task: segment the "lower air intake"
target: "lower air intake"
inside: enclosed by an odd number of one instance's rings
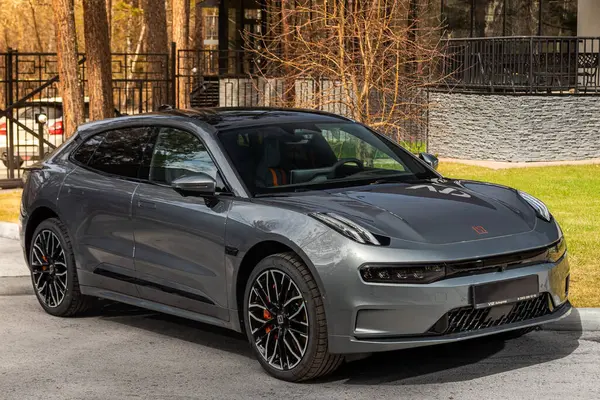
[[[476,331],[488,328],[512,324],[542,317],[551,313],[550,300],[546,292],[537,298],[518,302],[513,304],[497,306],[480,309],[475,309],[472,307],[463,307],[452,310],[439,320],[432,328],[430,332],[444,335]]]

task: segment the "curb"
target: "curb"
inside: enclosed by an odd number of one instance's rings
[[[573,308],[571,314],[563,319],[546,325],[542,328],[547,331],[566,331],[589,332],[593,332],[600,331],[600,308]]]
[[[1,237],[14,240],[19,240],[19,228],[18,224],[14,223],[4,222],[0,222],[0,237]]]

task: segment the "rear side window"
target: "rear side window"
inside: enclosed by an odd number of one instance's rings
[[[86,142],[75,152],[73,157],[78,161],[84,163],[86,158],[89,167],[99,171],[128,178],[137,178],[140,165],[143,153],[150,144],[151,128],[141,127],[143,128],[130,128],[111,131],[93,137]],[[88,157],[89,152],[93,153]],[[93,150],[95,144],[95,150]]]
[[[92,156],[100,144],[104,139],[107,134],[103,132],[102,134],[96,135],[92,137],[79,146],[72,155],[73,159],[85,165],[87,165]]]

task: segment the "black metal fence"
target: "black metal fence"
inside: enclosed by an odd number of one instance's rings
[[[458,91],[477,91],[540,94],[591,94],[596,95],[600,93],[599,69],[600,63],[600,38],[594,37],[499,37],[490,38],[448,39],[445,43],[446,55],[441,73],[446,78],[440,88]]]
[[[5,186],[20,181],[23,167],[40,158],[64,142],[62,101],[58,88],[58,69],[56,53],[27,53],[10,50],[0,54],[0,186]],[[112,55],[112,66],[113,90],[115,110],[122,114],[133,114],[151,111],[161,104],[175,104],[174,67],[171,63],[176,61],[174,47],[170,54],[134,54],[116,53]],[[89,113],[85,55],[78,57],[85,98],[86,119]],[[37,119],[40,114],[47,116],[47,121],[43,124]]]

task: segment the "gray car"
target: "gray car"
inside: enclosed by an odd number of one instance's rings
[[[118,118],[85,125],[52,156],[28,169],[21,208],[21,237],[37,298],[48,314],[67,317],[77,315],[96,305],[100,297],[244,332],[262,367],[276,378],[292,381],[311,379],[334,371],[345,359],[358,358],[369,353],[452,342],[494,334],[516,336],[567,315],[571,308],[568,298],[569,270],[563,233],[543,202],[526,193],[494,184],[445,178],[436,172],[437,158],[424,152],[418,158],[383,136],[349,119],[325,113],[279,109],[219,109],[202,111],[167,110],[153,114]]]

